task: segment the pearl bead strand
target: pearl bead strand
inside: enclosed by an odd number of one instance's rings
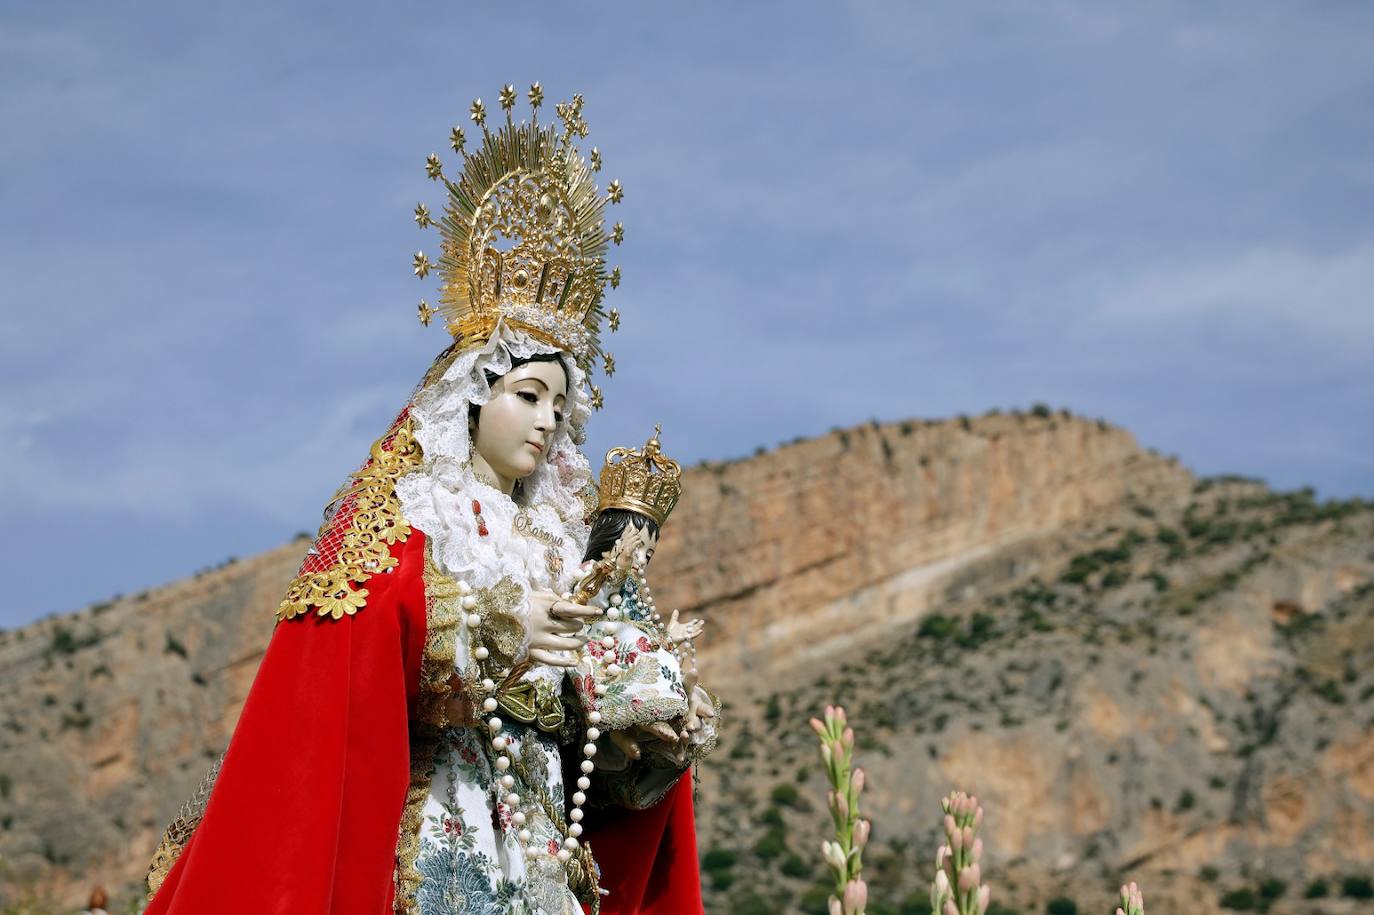
[[[596,741],[602,733],[596,726],[601,720],[600,712],[589,712],[579,778],[576,782],[579,790],[572,795],[573,807],[562,830],[567,834],[555,852],[550,853],[546,846],[536,846],[529,825],[530,815],[520,809],[520,795],[515,790],[516,779],[512,771],[514,762],[510,754],[512,740],[503,734],[505,723],[496,713],[499,707],[495,681],[485,677],[480,684],[483,695],[481,707],[483,713],[491,716],[485,722],[501,789],[507,793],[500,799],[513,810],[511,821],[525,857],[532,861],[547,854],[566,865],[580,844],[579,838],[585,829],[582,824],[585,814],[582,808],[586,801],[586,792],[591,784],[589,776],[596,766],[592,760],[597,751]],[[481,616],[475,612],[476,599],[468,582],[459,582],[458,587],[473,649],[473,655],[480,661],[488,659],[490,652],[480,641]],[[605,695],[605,686],[598,686],[597,695]],[[564,593],[563,600],[569,600],[572,594]]]

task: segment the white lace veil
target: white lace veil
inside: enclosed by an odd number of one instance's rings
[[[408,407],[424,457],[423,464],[398,480],[395,489],[406,521],[430,538],[434,558],[449,575],[477,587],[489,587],[508,574],[519,584],[561,591],[580,563],[587,536],[583,491],[592,479],[588,463],[578,446],[584,437],[583,427],[591,412],[585,373],[568,354],[560,354],[569,381],[564,421],[555,432],[546,459],[522,484],[516,501],[477,479],[470,464],[469,405],[484,405],[492,396],[487,374],[499,377],[510,371],[513,360],[560,351],[502,323],[486,344],[458,354],[438,378],[419,388]],[[560,554],[561,574],[552,573],[546,554],[550,548],[536,539],[511,534],[516,513],[523,510],[536,528],[561,538],[562,544],[553,548]],[[471,504],[478,499],[490,535],[480,536]]]

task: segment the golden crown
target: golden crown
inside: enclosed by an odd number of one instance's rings
[[[455,126],[450,135],[452,150],[464,156],[463,171],[456,182],[446,178],[437,153],[427,157],[426,173],[448,189],[444,212],[436,221],[424,203],[417,204],[413,217],[422,229],[437,225],[442,236],[437,264],[421,250],[412,259],[414,274],[423,279],[435,268],[442,278],[438,308],[421,299],[418,317],[427,326],[434,315],[442,312],[451,335],[458,341],[486,341],[501,320],[572,354],[586,370],[601,356],[608,376],[614,373],[614,358],[600,349],[600,322],[604,316],[613,332],[621,319],[614,308],[606,316],[600,307],[606,285],[619,286],[620,270],[605,267],[609,241],[621,244],[625,230],[618,221],[608,233],[602,214],[606,203],[619,203],[624,193],[619,181],[610,181],[603,197],[591,177],[602,168],[601,153],[593,147],[585,160],[572,139],[586,137],[582,95],[554,106],[563,130],[536,122],[544,91],[537,82],[526,93],[533,113],[530,122],[512,120],[517,91],[509,84],[499,92],[506,123],[494,132],[488,128],[485,108],[480,98],[472,103],[470,117],[482,131],[481,148],[467,155],[463,130]],[[594,388],[593,403],[602,399]]]
[[[679,464],[662,454],[658,437],[662,428],[656,424],[654,435],[641,450],[616,447],[607,452],[598,487],[598,512],[611,508],[623,508],[646,515],[661,527],[675,506],[681,494],[681,469]]]

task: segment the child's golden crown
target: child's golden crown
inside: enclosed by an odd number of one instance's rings
[[[675,506],[681,494],[681,469],[679,464],[661,453],[659,438],[661,426],[656,426],[654,435],[641,450],[618,447],[608,451],[600,477],[598,491],[598,512],[610,508],[623,508],[646,515],[661,527]]]

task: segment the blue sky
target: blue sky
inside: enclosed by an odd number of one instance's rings
[[[319,510],[446,341],[413,317],[422,290],[408,263],[423,239],[409,215],[417,200],[440,203],[422,168],[475,98],[540,79],[552,101],[582,91],[593,142],[625,189],[622,287],[611,295],[626,321],[613,346],[619,367],[589,440],[589,453],[641,438],[660,419],[669,451],[686,461],[733,456],[871,418],[940,417],[1043,402],[1121,425],[1200,473],[1243,472],[1285,489],[1312,484],[1322,497],[1374,494],[1374,5],[1354,3],[1013,3],[387,4],[109,4],[49,3],[0,14],[0,490],[13,539],[0,560],[4,627],[174,579],[232,555],[248,556],[317,525]]]

